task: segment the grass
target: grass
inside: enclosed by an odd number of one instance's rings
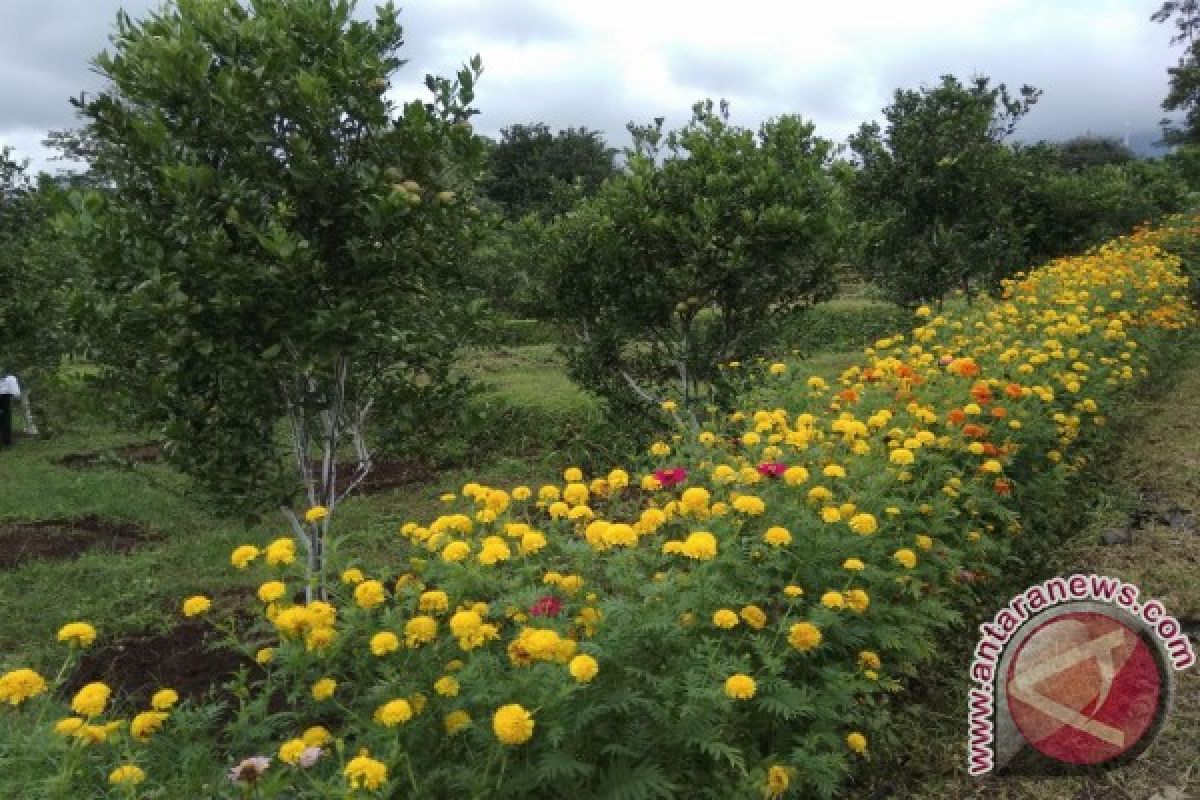
[[[556,414],[595,414],[599,409],[599,404],[595,397],[582,390],[567,377],[563,360],[554,344],[540,344],[492,349],[474,348],[461,358],[459,369],[461,374],[481,383],[494,395],[511,405]]]

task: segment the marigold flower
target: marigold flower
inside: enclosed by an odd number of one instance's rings
[[[355,585],[360,583],[365,580],[365,576],[361,569],[354,566],[343,571],[340,577],[342,582],[349,585]]]
[[[232,782],[254,784],[270,766],[270,759],[263,756],[254,756],[245,759],[230,769],[229,778]]]
[[[587,654],[580,654],[571,659],[568,665],[568,670],[572,677],[580,683],[586,683],[591,681],[598,673],[599,665],[595,658]]]
[[[697,560],[711,560],[717,555],[718,549],[717,540],[711,533],[704,531],[698,531],[690,534],[682,544],[682,551],[685,556]]]
[[[844,569],[852,571],[861,571],[865,569],[865,565],[864,562],[857,558],[847,558],[842,565]]]
[[[72,622],[61,627],[57,634],[57,640],[61,642],[68,642],[72,645],[82,647],[90,646],[96,637],[96,629],[87,622]]]
[[[751,699],[756,694],[756,683],[753,678],[745,674],[737,673],[727,678],[724,687],[725,694],[731,698],[741,700]]]
[[[731,610],[727,609],[720,609],[713,614],[712,621],[716,627],[724,629],[731,629],[739,624],[739,620],[738,615]]]
[[[373,635],[369,643],[370,649],[373,655],[381,657],[395,651],[399,648],[399,639],[396,634],[390,631],[383,631]]]
[[[246,569],[250,563],[256,559],[260,554],[259,548],[253,545],[245,544],[237,547],[231,552],[230,561],[233,567],[240,570]]]
[[[764,533],[763,538],[764,542],[775,547],[780,547],[788,545],[792,542],[792,535],[786,528],[779,526],[772,526]]]
[[[381,788],[387,779],[387,767],[383,763],[369,757],[366,750],[362,750],[359,755],[349,761],[344,770],[344,775],[351,789],[357,789],[361,788],[373,791]]]
[[[272,603],[281,599],[286,593],[286,585],[281,581],[269,581],[260,585],[257,592],[258,598],[264,603]]]
[[[822,634],[818,627],[808,622],[801,622],[792,625],[789,630],[789,643],[796,649],[802,652],[816,648],[822,640]]]
[[[182,613],[187,617],[193,617],[205,613],[211,609],[211,601],[206,597],[202,595],[194,595],[185,599],[182,605]]]
[[[847,590],[844,594],[847,607],[858,613],[862,613],[866,611],[870,603],[870,598],[866,591],[856,588]]]
[[[766,505],[762,499],[753,495],[741,495],[734,500],[732,504],[733,508],[738,511],[749,516],[757,516],[765,513]]]
[[[443,724],[447,734],[453,736],[470,726],[471,722],[471,718],[467,712],[462,710],[455,710],[444,717]]]
[[[318,505],[310,508],[305,512],[305,521],[310,524],[322,521],[329,516],[329,512],[327,508],[323,506]]]
[[[773,765],[768,769],[764,793],[769,800],[774,800],[786,793],[790,783],[790,774],[787,768],[777,765]]]
[[[135,715],[130,724],[130,734],[137,740],[143,742],[149,741],[150,737],[161,729],[169,715],[162,711],[146,711]]]
[[[917,557],[911,549],[903,548],[898,550],[893,554],[893,558],[899,563],[906,568],[911,569],[915,567],[917,563]]]
[[[821,604],[827,608],[834,609],[839,609],[845,607],[845,598],[841,592],[831,590],[824,593],[820,599]]]
[[[859,513],[853,515],[849,521],[850,528],[856,533],[863,535],[869,535],[875,533],[878,529],[878,524],[874,516],[868,513]]]
[[[108,779],[111,784],[120,786],[125,785],[133,786],[139,784],[144,781],[146,776],[144,771],[136,765],[126,764],[117,767],[110,773]]]
[[[55,723],[54,728],[55,733],[64,736],[70,736],[76,734],[86,723],[81,717],[68,717],[59,720]]]
[[[434,689],[439,695],[447,697],[454,697],[458,695],[460,690],[460,685],[458,680],[452,676],[447,675],[440,678],[434,683]]]
[[[535,726],[535,722],[530,712],[518,704],[508,704],[499,708],[495,713],[493,719],[493,731],[498,740],[507,745],[520,745],[532,738]]]
[[[803,595],[803,589],[800,587],[793,584],[785,586],[783,590],[784,594],[791,598],[795,598]]]
[[[868,670],[878,670],[881,666],[881,660],[876,652],[868,650],[862,650],[858,655],[858,662],[861,668]]]
[[[336,690],[337,686],[337,681],[330,677],[324,677],[315,682],[311,688],[311,693],[314,699],[319,702],[324,701],[332,697]]]
[[[386,591],[382,583],[377,580],[369,580],[359,583],[356,587],[354,593],[355,601],[359,607],[368,610],[372,609],[382,604],[386,599]]]
[[[111,694],[111,689],[105,684],[101,682],[94,682],[86,685],[77,692],[71,702],[71,708],[77,714],[85,718],[90,718],[98,716],[104,712]]]
[[[267,564],[272,566],[289,565],[295,561],[295,540],[286,537],[274,540],[266,547],[265,556]]]
[[[412,706],[408,700],[403,698],[392,700],[377,708],[374,714],[374,721],[386,727],[392,727],[410,721],[414,714]]]
[[[741,609],[739,613],[740,617],[750,627],[755,630],[760,630],[766,625],[767,617],[764,611],[756,605],[747,605]]]
[[[862,734],[858,732],[851,732],[845,737],[845,741],[849,749],[858,754],[862,755],[866,753],[868,745],[866,737]]]
[[[308,747],[321,747],[329,743],[333,738],[329,731],[323,726],[318,725],[311,726],[304,731],[301,738]]]
[[[151,705],[153,709],[160,711],[166,711],[172,708],[179,700],[179,695],[175,690],[168,688],[164,688],[155,692],[151,699]]]

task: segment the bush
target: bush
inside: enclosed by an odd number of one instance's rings
[[[881,337],[905,328],[911,319],[911,311],[890,303],[853,301],[832,301],[814,306],[791,317],[782,323],[778,346],[797,349],[804,355],[815,352],[858,349]]]
[[[348,785],[413,797],[686,797],[830,796],[865,768],[867,757],[893,755],[906,746],[907,734],[888,724],[895,694],[915,675],[975,596],[987,596],[1014,559],[1035,560],[1056,542],[1040,536],[1082,463],[1110,443],[1109,417],[1195,315],[1184,302],[1179,260],[1156,247],[1165,236],[1191,235],[1183,225],[1118,241],[1089,256],[1058,262],[1005,284],[1003,297],[936,315],[922,307],[919,328],[874,343],[871,357],[833,386],[784,362],[768,367],[738,413],[707,418],[698,432],[686,424],[651,448],[652,460],[591,477],[569,468],[560,484],[504,490],[470,483],[434,521],[404,521],[395,564],[361,563],[337,554],[345,573],[329,604],[290,601],[301,575],[288,539],[237,548],[230,560],[260,576],[259,614],[249,626],[230,626],[231,642],[266,666],[231,685],[222,708],[181,706],[141,743],[127,739],[134,726],[111,728],[107,746],[89,745],[114,718],[92,694],[74,699],[79,714],[32,738],[52,778],[26,787],[39,798],[99,792],[107,774],[124,761],[146,771],[142,791],[171,790],[207,775],[209,796],[233,797],[246,787],[253,765],[242,763],[240,788],[220,773],[251,755],[274,759],[257,780],[260,793],[338,798]],[[67,713],[50,694],[22,700],[41,685],[26,672],[0,677],[0,697],[39,719]],[[1056,298],[1084,291],[1105,300],[1070,317],[1047,312]],[[208,727],[219,719],[220,763],[211,763]],[[184,602],[185,614],[210,614],[202,597]]]

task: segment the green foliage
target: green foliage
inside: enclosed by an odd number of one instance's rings
[[[805,354],[825,351],[858,350],[878,339],[910,327],[911,313],[908,309],[890,303],[835,300],[819,304],[795,314],[789,319],[782,321],[777,346],[796,349]]]
[[[593,195],[604,180],[616,174],[614,160],[615,150],[607,146],[601,134],[585,127],[562,130],[555,134],[543,123],[513,125],[502,130],[500,139],[488,148],[488,175],[480,188],[484,195],[501,206],[510,218],[518,219],[528,214],[548,218],[568,210],[579,198]]]
[[[470,285],[488,300],[489,306],[501,314],[544,318],[547,313],[545,305],[547,275],[545,226],[533,213],[512,221],[497,213],[484,213],[478,221],[478,236],[471,253],[467,279]],[[482,334],[486,341],[491,341],[499,321],[493,320],[491,324],[484,324]]]
[[[17,373],[24,385],[31,386],[53,379],[62,358],[77,348],[78,342],[71,325],[68,310],[85,281],[79,258],[53,229],[52,218],[63,201],[62,193],[53,181],[45,179],[36,184],[27,176],[24,165],[13,161],[9,148],[0,148],[0,286],[4,287],[0,294],[0,372]]]
[[[1172,144],[1200,144],[1200,41],[1196,38],[1200,31],[1200,3],[1195,0],[1168,0],[1150,17],[1153,21],[1161,23],[1171,22],[1175,30],[1170,44],[1185,44],[1185,49],[1176,66],[1168,69],[1169,81],[1168,93],[1162,103],[1162,110],[1183,112],[1184,118],[1181,124],[1165,118],[1162,123],[1165,142]]]
[[[756,352],[774,333],[774,319],[830,294],[833,232],[832,181],[828,173],[829,143],[814,136],[812,125],[790,116],[766,122],[757,133],[730,125],[724,102],[718,112],[710,101],[695,105],[690,123],[664,137],[661,118],[649,126],[630,125],[634,143],[627,155],[627,174],[607,181],[597,194],[551,225],[549,256],[552,272],[546,302],[574,337],[567,349],[572,378],[604,398],[619,416],[629,418],[671,393],[689,407],[722,393],[717,364]]]
[[[1002,142],[1038,98],[1040,91],[1022,86],[1019,99],[1011,96],[1003,83],[991,88],[988,77],[978,77],[966,85],[946,74],[938,85],[912,90],[897,90],[892,104],[883,110],[886,125],[866,124],[850,140],[850,148],[861,164],[849,191],[857,216],[862,222],[862,263],[867,274],[888,290],[889,298],[905,305],[942,298],[951,290],[989,286],[1022,262],[1020,234],[1008,203],[1020,180],[1012,152]]]
[[[1094,136],[1089,134],[1075,137],[1055,145],[1058,156],[1058,162],[1061,167],[1068,170],[1079,170],[1097,166],[1113,164],[1126,164],[1134,160],[1134,152],[1113,137]]]
[[[81,109],[96,169],[113,187],[76,198],[74,217],[63,222],[92,255],[96,286],[90,332],[96,352],[134,399],[141,418],[163,425],[174,461],[208,488],[232,500],[279,503],[297,483],[284,469],[277,432],[284,415],[316,427],[323,413],[334,413],[333,434],[359,422],[374,397],[392,393],[422,403],[447,373],[455,345],[470,322],[471,305],[459,302],[470,184],[483,148],[468,125],[479,59],[450,79],[426,77],[434,101],[394,108],[386,96],[390,78],[400,66],[401,29],[394,6],[381,6],[374,21],[355,21],[353,2],[259,0],[247,6],[234,0],[180,0],[139,22],[120,14],[112,52],[97,56],[96,67],[110,85]]]

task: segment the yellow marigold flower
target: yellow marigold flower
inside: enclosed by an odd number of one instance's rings
[[[831,590],[824,593],[821,598],[821,604],[826,607],[832,609],[839,609],[845,607],[845,598],[841,592]]]
[[[387,767],[383,763],[369,757],[366,750],[362,750],[358,756],[350,760],[343,773],[351,789],[365,789],[373,791],[381,788],[387,779]]]
[[[519,546],[519,550],[522,555],[534,555],[544,548],[548,543],[546,537],[541,533],[537,531],[530,531],[522,536]]]
[[[875,517],[868,513],[859,513],[853,515],[849,521],[850,528],[856,533],[863,535],[869,535],[875,533],[878,529],[878,524]]]
[[[857,558],[848,558],[843,562],[842,567],[847,570],[854,571],[860,571],[866,568],[864,562]]]
[[[418,607],[420,611],[438,613],[447,611],[449,606],[449,598],[446,592],[439,590],[429,590],[421,593],[418,603]]]
[[[733,699],[744,700],[752,698],[756,692],[756,683],[753,678],[745,674],[737,673],[727,678],[724,687],[725,694]]]
[[[849,749],[856,753],[861,755],[866,753],[868,745],[866,737],[862,734],[858,732],[851,732],[845,737],[845,741]]]
[[[280,538],[271,542],[266,549],[265,555],[268,565],[287,565],[295,562],[295,541],[290,538]]]
[[[390,631],[383,631],[373,635],[369,644],[372,654],[376,656],[383,656],[395,651],[399,648],[399,639],[396,634]]]
[[[249,564],[257,558],[260,554],[259,548],[253,545],[246,544],[237,547],[231,552],[230,561],[232,565],[239,570],[247,568]]]
[[[898,550],[893,554],[893,558],[904,567],[910,569],[915,567],[917,563],[917,558],[914,552],[906,547]]]
[[[146,711],[135,715],[130,724],[130,734],[138,741],[145,742],[149,740],[152,735],[160,730],[168,717],[167,712],[157,711]]]
[[[179,700],[179,695],[175,690],[168,688],[164,688],[155,692],[151,699],[151,705],[153,709],[160,711],[166,711],[172,708]]]
[[[268,664],[273,660],[274,654],[273,648],[265,647],[267,648],[260,648],[255,655],[255,662],[264,666]]]
[[[980,467],[981,471],[988,473],[999,473],[1003,471],[1003,467],[1000,461],[993,459],[988,459]]]
[[[858,662],[861,668],[868,670],[878,670],[881,666],[881,660],[876,652],[868,650],[862,650],[858,655]]]
[[[186,598],[182,605],[182,613],[187,617],[193,617],[205,613],[211,609],[211,601],[206,597],[202,595],[197,595]]]
[[[361,569],[353,567],[343,571],[340,577],[342,582],[349,585],[356,585],[365,580],[365,576]]]
[[[845,594],[846,604],[853,610],[858,613],[863,613],[869,607],[870,599],[868,594],[864,590],[855,588],[848,590]]]
[[[831,506],[827,506],[821,509],[821,517],[824,522],[828,524],[833,524],[839,522],[841,519],[841,512],[837,507]]]
[[[797,585],[791,584],[784,587],[783,591],[788,597],[795,598],[803,595],[803,589]]]
[[[807,481],[809,477],[808,470],[800,466],[791,466],[786,469],[783,474],[783,478],[786,484],[793,486],[798,485]]]
[[[835,464],[829,464],[822,469],[822,473],[825,477],[834,478],[846,478],[846,471],[842,466]]]
[[[445,561],[451,563],[460,562],[466,559],[470,553],[470,546],[467,542],[460,540],[455,540],[446,545],[441,552],[441,558]]]
[[[316,725],[308,728],[304,731],[301,737],[307,747],[321,747],[331,742],[333,738],[329,731],[324,726]]]
[[[59,720],[55,723],[54,728],[55,733],[64,736],[69,736],[77,734],[80,729],[86,724],[82,718],[76,717],[68,717]]]
[[[106,684],[99,682],[94,682],[86,685],[77,692],[71,702],[71,708],[77,714],[85,718],[90,718],[98,716],[104,712],[111,694],[111,690]]]
[[[715,434],[709,431],[704,431],[699,434],[697,438],[700,443],[706,446],[710,446],[716,443],[717,438]]]
[[[767,544],[778,547],[785,546],[792,542],[792,536],[786,528],[779,526],[772,526],[763,534],[763,539]]]
[[[261,584],[257,591],[258,598],[264,603],[272,603],[281,599],[286,593],[286,585],[280,581],[269,581]]]
[[[305,521],[309,523],[315,523],[321,521],[329,516],[329,512],[327,508],[323,506],[318,505],[310,508],[305,512]]]
[[[434,689],[439,695],[449,697],[454,697],[458,695],[460,690],[460,685],[458,680],[452,676],[446,675],[438,679],[434,684]]]
[[[919,549],[929,551],[933,545],[933,538],[923,534],[918,534],[915,538],[915,542]]]
[[[532,738],[535,722],[530,712],[518,704],[508,704],[499,708],[495,713],[493,719],[493,730],[498,740],[507,745],[520,745]]]
[[[764,611],[756,605],[747,605],[741,609],[740,616],[743,621],[754,630],[760,630],[766,625],[767,617]]]
[[[682,511],[686,513],[695,514],[707,510],[711,496],[707,489],[700,487],[690,487],[683,492],[680,498],[679,504]]]
[[[671,447],[664,442],[659,441],[652,444],[650,450],[651,455],[658,457],[665,457],[671,453]]]
[[[746,515],[755,516],[763,514],[766,508],[765,504],[759,497],[751,495],[743,495],[736,498],[732,504],[734,509]]]
[[[440,503],[448,504],[453,502],[457,499],[457,495],[453,493],[444,493],[439,496]]]
[[[724,629],[730,629],[738,625],[739,619],[736,613],[728,609],[720,609],[714,613],[712,620],[713,624],[718,627]]]
[[[444,718],[443,723],[447,734],[453,736],[462,731],[472,723],[469,714],[465,711],[461,710],[457,710],[450,713]]]
[[[61,627],[57,634],[57,640],[61,642],[68,642],[73,645],[81,647],[89,646],[96,638],[96,629],[87,622],[72,622]]]
[[[568,665],[568,670],[572,677],[580,683],[586,683],[591,681],[598,673],[599,665],[595,658],[590,655],[584,654],[580,654],[571,659]]]
[[[413,707],[407,699],[393,699],[376,709],[373,717],[376,722],[387,727],[392,727],[410,721],[413,716]]]
[[[305,646],[308,651],[315,651],[325,649],[332,645],[336,637],[336,631],[332,627],[318,626],[310,629],[305,638]]]
[[[777,765],[773,765],[768,769],[764,793],[768,800],[774,800],[784,795],[789,787],[790,781],[790,774],[787,768]]]
[[[311,688],[311,693],[314,699],[318,701],[323,701],[332,697],[337,687],[337,681],[330,677],[324,677],[315,682]]]
[[[787,368],[786,364],[779,362],[775,362],[769,366],[768,370],[771,375],[778,376],[782,375],[786,372]]]
[[[354,593],[355,601],[359,607],[368,610],[375,608],[386,601],[386,591],[382,582],[375,580],[368,580],[360,583],[356,586]]]
[[[789,643],[796,649],[802,652],[816,648],[822,640],[822,635],[818,627],[809,622],[801,622],[792,625],[789,630]]]
[[[146,776],[144,771],[136,765],[126,764],[117,767],[110,773],[108,779],[111,784],[119,786],[125,785],[132,786],[139,784],[144,781]]]
[[[508,560],[511,556],[511,551],[507,544],[501,537],[495,536],[488,536],[483,540],[481,549],[478,555],[478,561],[485,566],[490,566],[502,561]]]
[[[889,453],[889,462],[903,466],[907,466],[914,463],[915,457],[911,450],[903,448],[896,448]]]
[[[705,531],[698,531],[690,534],[682,544],[682,551],[685,556],[697,560],[711,560],[717,555],[718,549],[717,539],[710,533]]]

